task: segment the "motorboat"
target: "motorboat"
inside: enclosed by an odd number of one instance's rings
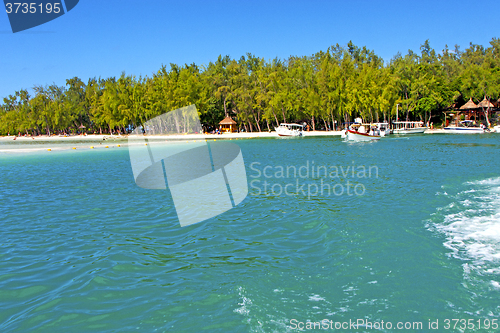
[[[482,123],[480,126],[476,126],[474,122],[470,120],[462,120],[464,121],[460,121],[459,126],[450,126],[444,127],[445,132],[448,133],[456,133],[463,134],[468,133],[472,134],[477,133],[484,133],[485,131],[485,127]]]
[[[366,131],[366,126],[361,124],[352,124],[346,131],[346,141],[354,141],[358,142],[363,141],[369,141],[380,140],[381,137],[380,132],[376,126],[369,126],[368,128],[370,129],[368,133]]]
[[[428,129],[424,124],[422,121],[397,121],[392,123],[393,127],[392,132],[395,134],[414,134],[423,133]]]
[[[295,124],[282,123],[278,126],[280,127],[275,127],[275,130],[279,137],[280,136],[302,136],[303,134],[303,125]]]

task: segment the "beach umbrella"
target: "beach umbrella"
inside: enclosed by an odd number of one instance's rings
[[[82,129],[86,128],[83,124],[81,125],[77,128]]]

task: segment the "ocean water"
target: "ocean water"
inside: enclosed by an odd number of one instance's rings
[[[469,135],[432,135],[392,136],[373,143],[345,143],[338,137],[277,138],[235,140],[243,152],[249,187],[247,199],[233,209],[201,223],[181,228],[169,191],[141,189],[134,182],[127,147],[0,154],[0,332],[295,332],[296,328],[320,322],[331,331],[360,332],[393,332],[399,322],[410,331],[430,331],[431,322],[435,331],[465,332],[453,319],[468,320],[468,331],[493,332],[500,314],[500,134]]]

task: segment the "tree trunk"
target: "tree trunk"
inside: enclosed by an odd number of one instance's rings
[[[315,130],[315,118],[313,114],[312,119],[312,126],[314,132]]]
[[[278,121],[276,113],[274,111],[274,107],[271,107],[272,112],[275,118],[277,128],[279,125],[279,121]]]
[[[259,132],[261,132],[261,127],[260,129],[259,120],[258,122],[257,118],[253,112],[252,111],[253,115],[253,116],[256,122],[257,127]]]
[[[43,118],[45,118],[46,126],[46,132],[49,137],[50,135],[50,128],[48,124],[48,120],[46,116]]]
[[[225,117],[228,117],[227,109],[226,102],[226,96],[224,99],[224,107]]]
[[[253,132],[253,127],[250,121],[249,120],[248,118],[247,120],[250,130],[250,132]]]
[[[490,128],[491,125],[489,120],[488,113],[490,108],[488,105],[488,108],[484,112],[487,123],[487,128]]]
[[[283,122],[286,123],[286,120],[285,111],[283,107],[283,105],[281,106],[283,117]],[[279,124],[278,125],[279,127]]]
[[[407,110],[406,121],[408,121],[409,112],[408,97],[407,91],[405,89],[405,94],[406,102]]]

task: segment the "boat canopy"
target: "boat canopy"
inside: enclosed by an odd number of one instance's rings
[[[394,128],[416,128],[423,127],[424,123],[423,121],[395,121],[397,122],[392,122]]]
[[[289,128],[290,127],[295,127],[302,128],[305,126],[298,124],[294,124],[282,123],[281,122],[280,127],[285,127]]]
[[[475,127],[475,122],[471,120],[462,120],[464,121],[460,121],[460,124],[464,126],[465,127]]]

